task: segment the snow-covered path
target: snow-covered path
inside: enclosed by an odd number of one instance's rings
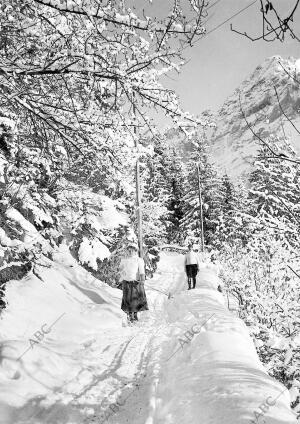
[[[140,323],[133,327],[120,326],[125,316],[119,308],[122,292],[89,280],[85,272],[77,267],[71,257],[64,254],[64,268],[59,257],[56,269],[43,270],[45,279],[51,282],[51,290],[34,280],[7,289],[7,294],[10,304],[2,318],[0,385],[0,424],[36,424],[40,423],[63,424],[103,423],[114,424],[178,424],[240,424],[247,423],[288,424],[297,422],[289,409],[289,395],[287,390],[268,376],[259,361],[245,325],[225,308],[222,295],[211,287],[217,282],[213,272],[204,268],[199,275],[198,289],[186,291],[182,256],[170,253],[162,253],[158,270],[153,279],[145,282],[150,311],[142,312]],[[65,314],[46,337],[17,362],[15,351],[26,346],[25,342],[36,327],[37,314],[45,314],[41,322],[53,322],[49,316],[60,316],[62,310]],[[30,300],[25,309],[20,301],[26,294]]]
[[[166,292],[170,291],[172,296],[161,305],[163,309],[156,308],[156,313],[161,312],[160,321],[162,326],[151,341],[152,349],[152,357],[148,364],[151,381],[143,380],[125,404],[106,421],[112,424],[119,424],[127,422],[135,424],[189,423],[214,424],[239,424],[246,423],[289,424],[297,422],[294,416],[289,410],[289,392],[281,385],[269,377],[259,361],[253,344],[244,323],[229,312],[225,306],[223,296],[212,288],[217,281],[212,272],[204,269],[199,274],[198,288],[191,291],[182,291],[185,285],[182,263],[177,255],[173,257],[163,256],[157,278],[152,284],[157,288],[157,284]]]

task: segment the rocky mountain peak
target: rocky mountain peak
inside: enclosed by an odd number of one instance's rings
[[[289,119],[300,129],[300,60],[291,57],[287,59],[277,56],[272,56],[259,65],[226,100],[215,116],[216,127],[210,137],[214,159],[227,173],[233,177],[249,172],[255,159],[256,154],[259,147],[259,142],[252,132],[249,127],[271,144],[273,136],[288,138],[300,154],[300,136],[291,124]]]

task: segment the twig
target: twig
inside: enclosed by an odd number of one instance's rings
[[[300,279],[300,275],[289,265],[286,266]]]
[[[276,88],[274,85],[274,88],[277,99],[279,107],[282,113],[285,117],[290,123],[299,135],[300,135],[300,131],[298,129],[288,116],[286,114],[282,107],[280,102],[278,93]]]
[[[263,139],[255,132],[250,124],[247,119],[244,111],[242,107],[241,98],[240,92],[239,94],[239,99],[240,109],[243,117],[248,127],[254,136],[265,146],[266,146],[269,151],[274,155],[274,158],[277,158],[281,160],[285,160],[290,162],[295,163],[300,165],[300,161],[292,159],[282,154],[279,154],[274,151],[264,139]]]
[[[289,15],[285,18],[281,18],[279,14],[274,6],[273,2],[266,0],[265,6],[262,0],[260,0],[260,11],[262,15],[262,34],[258,36],[254,37],[249,36],[247,32],[243,32],[233,29],[231,24],[231,30],[249,39],[254,42],[262,39],[267,42],[271,42],[277,39],[282,43],[285,39],[286,33],[289,33],[292,38],[300,42],[300,40],[294,32],[294,30],[290,27],[290,23],[294,21],[294,16],[297,9],[299,5],[300,0],[297,0],[292,10]],[[275,25],[273,25],[271,21],[267,16],[268,12],[272,12],[275,19]],[[271,38],[268,36],[272,36]]]
[[[300,85],[300,81],[297,79],[289,72],[287,70],[282,64],[280,61],[278,62],[279,64],[288,76],[292,78],[296,83]]]
[[[277,198],[283,205],[290,214],[291,214],[298,224],[300,227],[300,222],[294,214],[288,207],[284,202],[273,190],[269,185],[268,189],[272,192],[272,194],[276,196]]]

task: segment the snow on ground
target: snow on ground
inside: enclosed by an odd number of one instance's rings
[[[218,281],[213,269],[203,266],[198,279],[198,288],[187,292],[183,268],[183,255],[162,252],[158,270],[153,279],[145,282],[150,310],[142,313],[139,325],[132,327],[124,326],[125,316],[120,309],[121,290],[111,288],[95,279],[76,263],[63,245],[50,268],[40,265],[39,272],[43,282],[33,276],[7,285],[6,296],[8,306],[1,316],[0,344],[1,348],[0,383],[0,424],[7,424],[80,424],[89,423],[126,424],[194,423],[209,424],[238,424],[254,422],[272,424],[288,424],[296,422],[288,407],[289,395],[287,390],[268,376],[259,361],[245,325],[225,308],[223,296],[215,290]],[[257,422],[255,412],[266,399],[271,404]]]
[[[160,326],[151,324],[157,319],[153,312],[152,299],[160,296],[156,303],[163,302],[166,296],[155,290],[149,290],[149,303],[151,311],[143,313],[143,318],[148,324],[141,327],[122,327],[127,316],[120,310],[121,298],[121,291],[110,287],[94,278],[75,262],[64,245],[54,256],[54,263],[46,260],[38,268],[38,272],[43,281],[32,275],[20,281],[10,281],[6,287],[6,299],[8,306],[1,316],[0,345],[1,350],[0,381],[0,424],[21,423],[75,423],[92,422],[93,415],[99,416],[119,394],[122,388],[131,390],[135,379],[142,373],[147,361],[147,349],[152,336]]]
[[[242,321],[230,313],[224,306],[224,299],[221,293],[215,290],[218,281],[210,267],[200,271],[198,282],[199,289],[179,293],[167,306],[168,321],[172,323],[169,328],[169,336],[162,347],[161,372],[155,396],[155,407],[152,423],[177,423],[230,424],[255,423],[260,422],[268,424],[291,423],[296,421],[289,407],[289,393],[283,386],[269,377],[260,362],[246,327]]]

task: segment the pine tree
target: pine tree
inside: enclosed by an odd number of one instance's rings
[[[154,146],[153,155],[148,155],[145,161],[145,166],[141,176],[142,184],[142,205],[143,225],[144,241],[146,248],[146,261],[151,275],[156,268],[156,264],[159,259],[159,244],[167,242],[167,232],[168,222],[170,215],[168,210],[169,196],[168,184],[166,179],[164,161],[164,152],[160,143],[156,142]]]
[[[143,184],[143,213],[145,224],[145,241],[153,245],[159,242],[175,243],[182,242],[182,233],[179,226],[182,216],[182,202],[184,182],[184,165],[178,151],[174,146],[170,144],[166,137],[163,137],[159,140],[155,140],[154,144],[153,155],[147,157],[145,169],[142,176]]]
[[[251,211],[251,215],[255,217],[259,217],[266,227],[275,231],[276,237],[285,239],[287,243],[297,244],[298,233],[300,228],[300,175],[299,166],[295,163],[283,160],[270,154],[264,146],[259,152],[257,160],[255,164],[256,168],[252,173],[250,177],[251,189],[249,193],[249,198],[252,204]],[[281,146],[279,142],[275,147],[280,152]],[[291,147],[288,146],[290,153],[295,155]]]
[[[246,240],[245,233],[246,229],[245,225],[246,223],[244,211],[247,207],[246,202],[246,192],[245,188],[241,182],[234,184],[230,179],[226,173],[222,178],[220,189],[223,197],[219,222],[215,236],[216,241],[215,246],[221,250],[225,244],[233,248],[245,244]]]
[[[181,227],[185,233],[187,240],[195,243],[199,242],[201,232],[200,217],[199,191],[198,180],[197,164],[199,164],[200,176],[200,182],[202,190],[203,208],[203,218],[204,236],[205,244],[213,244],[216,231],[220,222],[221,212],[223,197],[222,193],[220,189],[221,180],[216,169],[209,160],[208,145],[206,138],[198,136],[193,139],[194,149],[190,156],[187,166],[187,171],[184,200],[184,213],[181,222]]]
[[[182,219],[183,215],[183,204],[184,186],[185,174],[184,165],[181,158],[174,148],[173,148],[168,151],[169,157],[168,163],[169,176],[168,174],[169,196],[168,209],[170,213],[170,218],[168,224],[168,242],[182,243],[184,238],[180,229],[180,223]]]

